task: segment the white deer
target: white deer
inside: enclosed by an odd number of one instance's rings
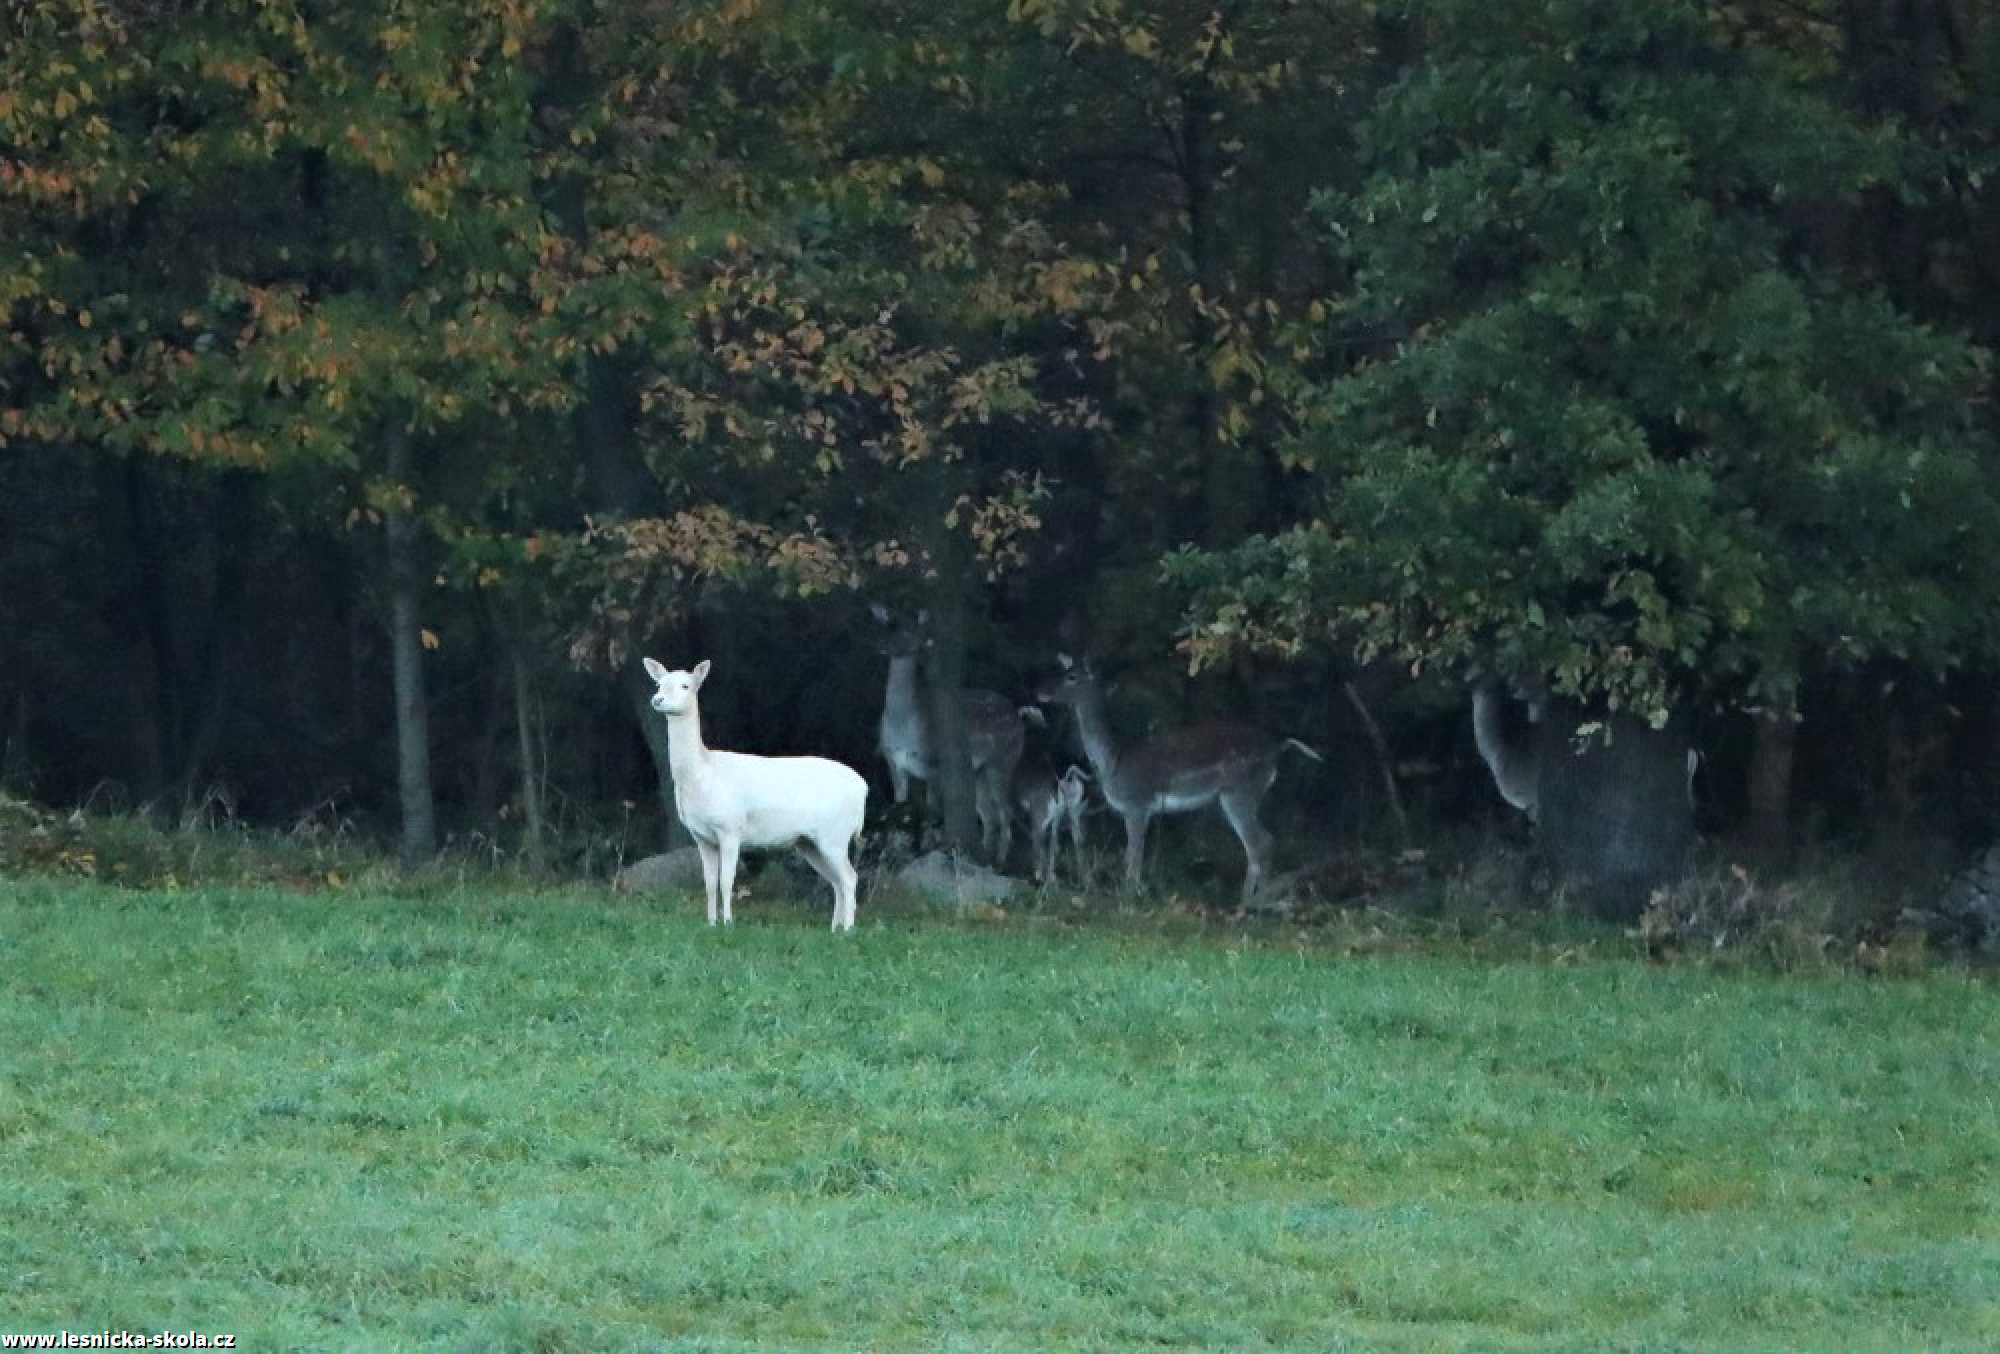
[[[815,756],[769,757],[708,749],[702,741],[698,694],[711,666],[706,659],[689,671],[669,669],[649,656],[643,666],[657,686],[649,704],[668,720],[670,758],[677,814],[697,844],[702,862],[709,924],[730,924],[733,883],[740,849],[793,846],[834,890],[833,930],[852,929],[855,923],[857,874],[849,859],[849,847],[863,825],[867,782],[847,765]]]
[[[1241,899],[1248,905],[1267,874],[1273,838],[1260,822],[1259,805],[1276,778],[1278,758],[1286,748],[1294,748],[1317,762],[1323,758],[1297,738],[1280,739],[1249,725],[1214,721],[1160,733],[1131,749],[1120,749],[1111,734],[1101,682],[1088,665],[1058,654],[1063,673],[1040,686],[1038,700],[1070,706],[1076,713],[1079,734],[1105,800],[1124,821],[1127,837],[1125,875],[1128,888],[1140,887],[1147,831],[1154,816],[1194,811],[1216,802],[1246,851],[1247,864]]]
[[[912,621],[901,621],[879,603],[870,603],[871,615],[887,629],[881,637],[881,651],[890,659],[877,745],[889,767],[895,803],[906,803],[911,779],[930,781],[935,773],[930,721],[917,686],[918,657],[927,644],[928,611],[918,611]],[[1024,733],[1015,705],[991,690],[967,688],[959,692],[967,733],[982,848],[994,862],[1003,865],[1013,837],[1008,788],[1024,747]]]

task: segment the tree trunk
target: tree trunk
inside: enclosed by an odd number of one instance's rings
[[[525,645],[516,640],[511,647],[515,716],[518,734],[524,820],[524,852],[530,869],[539,873],[544,867],[544,843],[541,795],[541,764],[537,754],[533,715],[534,705],[530,667]]]
[[[947,847],[960,852],[972,852],[979,842],[968,732],[960,694],[964,685],[965,627],[962,601],[954,590],[941,595],[931,609],[931,646],[920,669],[933,768],[932,790],[940,797]]]
[[[180,662],[174,639],[172,573],[161,517],[160,488],[137,456],[126,456],[124,483],[132,541],[134,611],[151,656],[150,666],[159,741],[158,759],[161,771],[158,788],[163,791],[179,778],[182,727],[179,696]]]
[[[14,693],[12,701],[6,707],[10,716],[7,724],[0,732],[0,791],[19,781],[27,781],[30,756],[29,739],[29,692],[24,688]]]
[[[1385,790],[1388,805],[1395,825],[1398,849],[1407,849],[1410,841],[1408,821],[1395,774],[1394,764],[1387,741],[1354,681],[1348,680],[1342,683],[1345,696],[1358,716],[1376,759]]]
[[[398,781],[402,823],[401,862],[405,869],[416,868],[436,855],[436,833],[419,603],[420,573],[418,524],[409,512],[397,506],[387,514],[385,533],[390,599],[389,623],[396,716]],[[388,478],[402,491],[410,486],[412,462],[410,432],[392,420],[385,431],[389,441],[387,468]]]
[[[671,769],[668,728],[665,718],[651,709],[650,701],[655,689],[635,655],[627,664],[621,680],[644,737],[654,767],[657,790],[664,816],[664,850],[693,844],[678,816]]]
[[[1190,375],[1191,416],[1202,477],[1202,524],[1204,539],[1222,546],[1241,540],[1257,517],[1261,470],[1241,447],[1224,443],[1220,419],[1225,397],[1210,375],[1209,362],[1219,341],[1216,323],[1205,310],[1197,309],[1191,317],[1189,337],[1194,368]],[[1216,220],[1214,189],[1215,99],[1204,73],[1190,74],[1182,86],[1179,167],[1188,218],[1188,245],[1194,278],[1204,307],[1222,304],[1227,283]]]
[[[1535,729],[1540,748],[1536,795],[1538,839],[1567,886],[1591,909],[1607,919],[1625,921],[1641,915],[1655,889],[1670,885],[1684,873],[1695,830],[1688,794],[1688,740],[1683,722],[1677,718],[1658,731],[1628,713],[1587,712],[1568,701],[1551,701]],[[1577,738],[1581,723],[1601,722],[1605,730]]]
[[[184,794],[191,794],[213,758],[225,718],[234,703],[252,558],[255,546],[257,477],[252,471],[232,470],[221,474],[210,508],[216,559],[203,633],[194,659],[199,665],[190,696],[195,707],[183,745],[179,780]]]
[[[597,511],[615,519],[663,510],[663,495],[634,441],[637,396],[630,372],[607,355],[585,352],[578,357],[585,397],[571,416],[570,429]],[[564,22],[552,30],[536,98],[537,118],[558,127],[567,126],[589,95],[592,77],[581,33],[575,24]],[[664,719],[649,708],[654,687],[633,655],[618,678],[652,759],[669,848],[689,844],[675,806]],[[587,175],[579,171],[546,181],[540,193],[541,202],[564,234],[582,248],[589,240]],[[646,642],[644,633],[633,636],[635,645]]]
[[[135,801],[149,800],[164,788],[167,774],[166,733],[159,703],[158,656],[150,645],[150,631],[144,622],[145,592],[135,547],[130,466],[116,457],[96,457],[96,497],[100,515],[97,536],[107,557],[108,590],[104,619],[109,634],[123,640],[123,653],[112,660],[124,669],[118,716],[122,722],[128,756],[124,767]]]
[[[1751,759],[1748,775],[1748,836],[1752,849],[1772,866],[1782,866],[1789,858],[1791,839],[1789,810],[1796,748],[1798,719],[1790,710],[1766,710],[1755,715]]]
[[[491,823],[497,815],[500,774],[499,744],[505,725],[515,717],[512,661],[505,668],[495,667],[489,673],[486,687],[484,715],[472,760],[471,787],[468,798],[468,817],[475,823]]]

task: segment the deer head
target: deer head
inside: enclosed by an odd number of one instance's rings
[[[1042,682],[1037,688],[1036,697],[1039,702],[1057,704],[1074,705],[1082,698],[1084,692],[1098,685],[1098,679],[1087,659],[1078,662],[1065,653],[1057,653],[1057,660],[1060,670],[1058,674]]]
[[[877,638],[879,652],[890,658],[914,656],[933,642],[928,632],[928,609],[919,609],[912,618],[901,618],[877,601],[869,604],[870,615],[883,629]]]
[[[654,659],[647,657],[642,660],[646,671],[656,685],[656,690],[649,702],[652,709],[669,717],[683,714],[694,705],[698,691],[710,669],[710,660],[703,660],[691,670],[670,670]]]

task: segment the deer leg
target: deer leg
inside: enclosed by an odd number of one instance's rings
[[[844,847],[828,842],[803,838],[797,845],[799,852],[833,890],[832,929],[836,931],[853,927],[853,897],[856,880],[852,865],[847,861]]]
[[[1012,825],[1004,780],[998,776],[996,768],[988,764],[976,771],[977,810],[981,820],[982,844],[995,868],[1004,870],[1011,847]]]
[[[696,840],[703,872],[708,922],[712,925],[716,924],[718,916],[717,890],[719,867],[718,854],[715,846],[708,842]]]
[[[1273,839],[1259,819],[1259,804],[1263,791],[1261,787],[1254,790],[1240,790],[1221,794],[1219,801],[1222,812],[1241,842],[1246,853],[1247,862],[1241,902],[1247,906],[1255,896],[1265,874]]]
[[[841,888],[839,878],[826,854],[817,842],[811,839],[801,839],[796,844],[797,851],[813,869],[833,890],[834,912],[834,925],[837,930],[842,908]]]
[[[736,837],[726,835],[718,838],[717,849],[719,860],[719,893],[722,924],[726,926],[733,924],[732,907],[733,884],[741,842]]]
[[[990,766],[986,772],[986,778],[992,782],[992,790],[987,791],[994,804],[994,816],[1000,825],[1000,849],[994,858],[994,864],[1005,871],[1007,854],[1014,849],[1014,814],[1006,801],[1006,782],[1011,779],[996,766]]]
[[[894,801],[898,805],[906,803],[908,798],[910,777],[902,767],[892,760],[889,765]]]
[[[993,805],[987,780],[981,771],[974,769],[973,775],[974,808],[980,831],[980,852],[991,862],[993,845],[997,835],[997,828],[993,819]]]
[[[1030,822],[1029,828],[1035,863],[1036,876],[1039,883],[1045,887],[1052,882],[1054,870],[1053,862],[1055,842],[1054,827],[1048,815],[1046,811]]]
[[[829,857],[837,872],[836,888],[837,898],[834,929],[851,931],[855,926],[857,902],[858,874],[848,856],[847,843],[841,842],[829,849]]]
[[[1080,889],[1085,885],[1087,874],[1084,860],[1082,838],[1082,812],[1080,806],[1065,811],[1072,844],[1076,870],[1077,885]],[[1056,824],[1056,832],[1060,831],[1061,823]],[[1051,842],[1052,854],[1057,843]]]
[[[1141,813],[1125,816],[1127,836],[1125,879],[1127,889],[1135,891],[1142,887],[1143,862],[1150,815]]]

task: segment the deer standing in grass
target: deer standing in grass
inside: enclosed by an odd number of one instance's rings
[[[1273,839],[1259,819],[1259,804],[1276,779],[1278,758],[1289,747],[1319,762],[1321,756],[1297,738],[1279,739],[1248,724],[1208,722],[1158,734],[1131,748],[1119,748],[1111,732],[1101,682],[1087,664],[1058,655],[1063,671],[1038,689],[1039,701],[1070,706],[1077,717],[1079,734],[1104,799],[1125,823],[1127,839],[1125,877],[1128,888],[1140,888],[1147,831],[1154,816],[1194,811],[1216,802],[1242,845],[1248,858],[1241,901],[1253,900],[1268,870]]]
[[[849,848],[863,825],[867,782],[853,769],[832,760],[811,756],[769,757],[708,749],[702,741],[698,694],[711,666],[705,659],[691,671],[671,670],[648,656],[643,666],[657,686],[649,704],[667,719],[676,811],[697,845],[702,862],[709,924],[730,924],[733,883],[740,849],[793,846],[834,890],[833,930],[849,930],[855,923],[857,874],[849,859]]]
[[[917,679],[918,658],[926,644],[927,611],[917,611],[913,621],[900,621],[878,602],[869,606],[875,621],[887,628],[881,638],[881,652],[890,659],[877,745],[889,767],[895,803],[906,803],[911,779],[930,781],[935,774],[933,740]],[[1024,733],[1017,707],[994,691],[967,688],[959,692],[967,732],[982,848],[994,862],[1004,864],[1013,837],[1008,789],[1024,748]]]

